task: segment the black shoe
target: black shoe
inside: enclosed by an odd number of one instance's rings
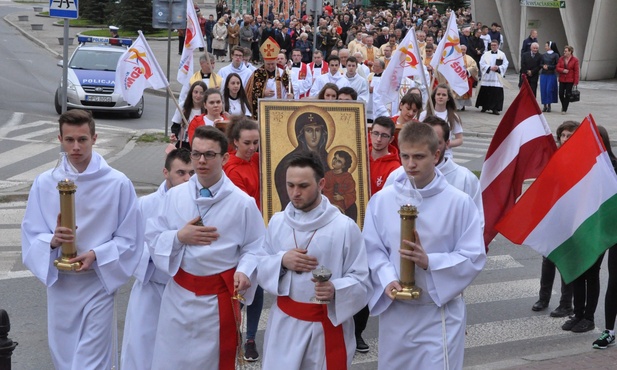
[[[557,317],[557,318],[570,316],[574,313],[571,307],[567,307],[560,305],[550,313],[551,318],[552,317]]]
[[[551,107],[552,106],[548,105],[547,112],[551,112]]]
[[[498,110],[494,110],[493,109],[492,114],[496,115],[500,115],[500,112]]]
[[[488,110],[483,108],[481,111],[483,113],[484,113]]]
[[[463,107],[459,110],[461,111],[465,111],[465,107]]]
[[[570,331],[583,319],[575,317],[573,317],[568,320],[562,325],[562,330],[569,331]]]
[[[361,353],[365,353],[369,352],[369,347],[366,343],[361,336],[357,336],[356,339],[356,351]]]
[[[572,327],[571,331],[575,333],[583,333],[595,329],[595,325],[594,322],[587,319],[582,319],[573,327]]]
[[[535,311],[542,311],[546,309],[548,307],[549,303],[549,302],[541,300],[539,300],[532,306],[532,310]]]
[[[609,331],[605,330],[597,340],[593,342],[593,348],[598,349],[606,349],[607,347],[615,345],[615,336],[611,335]]]
[[[249,362],[254,362],[258,360],[259,358],[259,354],[256,349],[256,344],[254,340],[247,340],[244,347],[244,359]]]
[[[547,112],[547,107],[545,104],[543,107],[543,112]]]

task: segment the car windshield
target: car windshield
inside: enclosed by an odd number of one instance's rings
[[[111,71],[115,71],[118,60],[122,54],[121,52],[113,52],[101,50],[94,50],[80,49],[76,51],[70,63],[70,68],[75,69],[98,70]]]

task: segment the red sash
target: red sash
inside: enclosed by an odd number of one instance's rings
[[[174,281],[183,288],[195,293],[196,296],[209,295],[217,295],[219,308],[219,318],[220,322],[219,337],[219,370],[235,370],[236,351],[238,345],[237,326],[239,323],[235,319],[240,317],[240,310],[238,302],[231,299],[234,289],[234,278],[235,268],[223,272],[218,274],[206,276],[196,276],[189,273],[180,268],[178,272],[174,277]]]
[[[298,74],[298,79],[301,80],[305,80],[307,76],[307,71],[308,67],[306,63],[302,63],[301,61],[301,65],[300,70]],[[309,96],[310,88],[308,92],[299,95],[299,98],[304,98],[308,96]]]
[[[279,296],[277,299],[277,305],[283,312],[289,316],[303,321],[314,322],[321,322],[324,331],[327,369],[332,370],[347,370],[347,354],[342,325],[334,326],[328,318],[327,304],[317,304],[296,302],[287,296]]]

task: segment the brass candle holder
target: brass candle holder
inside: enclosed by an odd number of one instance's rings
[[[75,218],[75,200],[74,196],[77,188],[73,181],[66,179],[58,182],[57,189],[59,190],[60,198],[60,210],[61,218],[60,223],[62,227],[70,228],[74,236],[76,231]],[[68,262],[77,256],[77,249],[74,241],[72,242],[66,242],[61,244],[61,257],[55,260],[54,264],[58,270],[69,271],[73,271],[81,267],[82,263],[80,262]]]
[[[410,300],[417,299],[421,296],[422,289],[415,286],[415,262],[401,258],[400,261],[400,283],[402,287],[401,291],[393,290],[394,299],[405,300]],[[401,222],[401,249],[407,250],[411,250],[411,248],[404,244],[403,240],[415,242],[415,221],[418,215],[418,211],[416,207],[411,205],[402,205],[398,213],[400,214]]]

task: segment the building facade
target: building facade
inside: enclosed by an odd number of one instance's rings
[[[617,78],[617,39],[614,35],[617,17],[617,0],[563,0],[559,1],[541,0],[472,0],[471,5],[475,20],[488,25],[495,21],[501,25],[504,38],[504,50],[518,71],[520,64],[520,52],[523,40],[527,37],[532,29],[537,29],[541,53],[544,51],[544,44],[548,41],[556,42],[561,53],[565,44],[574,47],[574,55],[581,61],[581,80],[594,80]]]

